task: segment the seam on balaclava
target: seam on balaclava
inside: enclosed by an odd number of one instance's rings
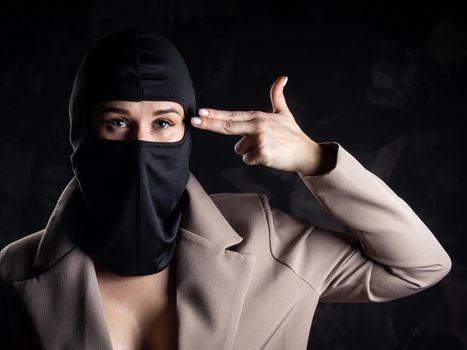
[[[138,37],[137,44],[137,53],[136,66],[136,70],[138,74],[139,90],[139,100],[142,100],[144,95],[143,86],[141,76],[141,67],[140,60],[141,40],[141,32],[138,31],[137,34],[137,39]]]

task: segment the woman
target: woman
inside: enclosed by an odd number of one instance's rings
[[[70,101],[70,141],[74,150],[71,159],[75,175],[64,190],[45,228],[6,246],[0,254],[1,308],[1,340],[11,348],[36,349],[305,349],[314,312],[318,302],[384,302],[411,295],[435,284],[449,272],[452,261],[432,233],[408,205],[381,180],[366,169],[336,141],[315,143],[299,128],[288,108],[283,93],[286,77],[277,78],[271,89],[272,113],[222,111],[208,108],[196,111],[195,95],[188,70],[180,54],[170,41],[143,28],[130,28],[115,33],[104,39],[86,55],[76,76]],[[352,235],[326,229],[270,206],[266,195],[251,193],[225,193],[208,195],[189,169],[191,146],[190,127],[231,135],[243,135],[234,148],[246,164],[260,164],[279,170],[296,172],[320,204],[339,221],[352,229]]]

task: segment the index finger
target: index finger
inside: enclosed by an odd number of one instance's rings
[[[255,133],[256,127],[252,121],[248,120],[243,121],[235,120],[227,120],[216,118],[202,117],[201,124],[197,123],[193,120],[196,118],[192,118],[192,124],[197,128],[212,131],[218,133],[230,135],[243,135],[243,136]]]
[[[222,120],[227,121],[247,121],[255,119],[254,112],[250,111],[232,111],[220,110],[209,108],[203,108],[199,110],[199,116]]]

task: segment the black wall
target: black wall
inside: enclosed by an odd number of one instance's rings
[[[255,3],[243,0],[92,1],[67,1],[31,2],[10,0],[1,4],[0,16],[0,248],[10,242],[44,227],[61,192],[72,176],[69,158],[67,103],[74,75],[83,56],[93,43],[116,29],[138,23],[151,24],[172,39],[186,58],[196,86],[199,106],[235,110],[270,110],[269,88],[276,77],[285,73],[289,78],[285,91],[288,104],[300,126],[315,141],[337,140],[366,167],[381,178],[414,209],[450,254],[454,264],[450,274],[437,285],[413,296],[385,304],[319,304],[308,343],[312,349],[465,349],[467,342],[467,241],[464,221],[467,211],[463,199],[466,193],[464,163],[466,151],[464,139],[467,110],[467,18],[459,3],[447,1],[417,3],[328,1],[263,1]],[[322,210],[294,173],[284,173],[258,166],[246,166],[232,148],[239,138],[193,130],[192,171],[209,192],[259,192],[269,194],[273,205],[328,227],[336,227],[336,223]]]

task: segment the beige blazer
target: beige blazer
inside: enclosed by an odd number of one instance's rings
[[[175,260],[177,290],[176,294],[180,350],[196,349],[211,350],[306,349],[311,322],[318,302],[383,302],[411,295],[435,284],[447,274],[452,266],[450,258],[431,232],[410,207],[381,180],[365,168],[337,142],[322,142],[336,151],[336,166],[326,174],[301,177],[307,187],[322,206],[339,222],[352,228],[352,234],[323,229],[314,224],[270,206],[266,195],[251,193],[224,193],[209,195],[191,173],[187,187],[190,200],[189,209],[183,220]],[[93,263],[69,238],[80,233],[82,201],[75,177],[64,190],[45,228],[10,244],[0,252],[0,272],[2,287],[1,319],[2,345],[13,340],[15,348],[58,350],[89,349],[110,350],[112,346],[105,320]]]

